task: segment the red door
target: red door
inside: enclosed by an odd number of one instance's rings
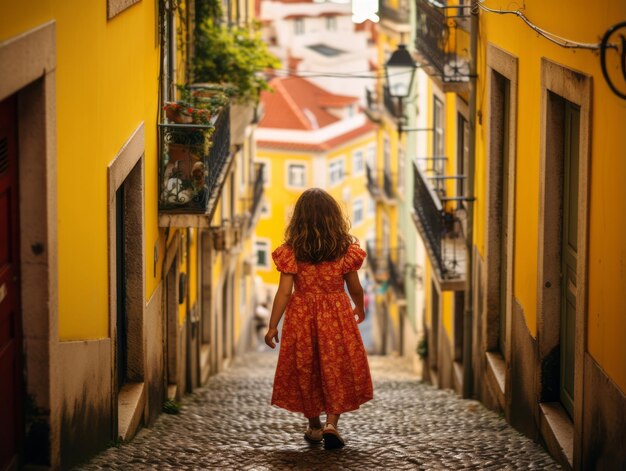
[[[0,102],[0,470],[4,469],[16,459],[21,440],[22,418],[21,317],[19,302],[19,248],[17,140],[17,100],[14,96]]]

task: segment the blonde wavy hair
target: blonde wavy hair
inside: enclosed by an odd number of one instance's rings
[[[285,243],[292,248],[297,261],[306,262],[315,264],[338,259],[344,255],[349,247],[356,240],[349,234],[350,224],[338,204],[329,193],[319,188],[312,188],[303,192],[296,203],[292,217],[285,231]]]

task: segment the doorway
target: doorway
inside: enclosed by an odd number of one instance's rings
[[[0,416],[2,420],[0,424],[0,469],[17,467],[24,432],[22,399],[24,395],[22,373],[22,335],[20,297],[19,209],[17,119],[17,97],[14,95],[0,102],[0,385]]]

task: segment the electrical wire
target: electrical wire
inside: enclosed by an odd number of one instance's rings
[[[557,35],[539,27],[530,21],[521,10],[500,10],[487,7],[477,2],[476,4],[479,8],[486,12],[504,15],[507,14],[511,14],[518,17],[528,26],[538,34],[548,40],[561,47],[571,49],[579,49],[596,50],[600,49],[600,43],[587,43],[570,40]]]

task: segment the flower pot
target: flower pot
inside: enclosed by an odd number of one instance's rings
[[[169,151],[170,163],[173,163],[180,175],[179,179],[188,180],[192,178],[192,170],[195,164],[200,161],[200,157],[194,152],[194,148],[188,145],[173,143],[169,143]]]
[[[168,122],[178,124],[191,124],[193,120],[192,116],[189,114],[185,114],[181,112],[180,108],[170,107],[172,106],[165,106],[165,112]]]

